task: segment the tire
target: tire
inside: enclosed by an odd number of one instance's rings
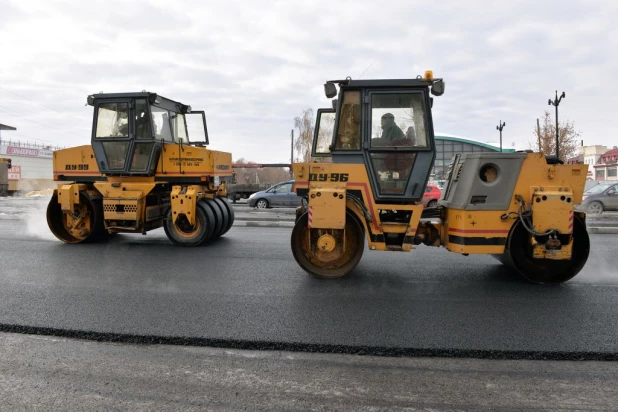
[[[217,239],[220,235],[223,228],[223,216],[221,210],[217,204],[215,203],[213,199],[203,199],[201,202],[207,207],[209,207],[212,212],[214,216],[214,229],[211,240]]]
[[[198,207],[196,207],[196,217],[195,224],[192,226],[188,223],[184,215],[180,215],[175,224],[172,221],[171,207],[164,224],[164,230],[169,240],[175,244],[181,246],[197,246],[209,240],[214,230],[214,217],[210,210],[205,210],[198,201]]]
[[[593,201],[588,205],[587,209],[587,213],[590,214],[602,214],[604,210],[603,204],[601,202],[597,201]]]
[[[437,207],[437,201],[435,200],[431,200],[429,203],[428,201],[427,208],[432,208]]]
[[[224,205],[227,209],[228,215],[228,224],[227,228],[224,229],[223,234],[230,230],[234,222],[235,216],[234,208],[233,207],[229,200],[225,198],[220,198]]]
[[[256,203],[256,208],[261,209],[265,209],[269,207],[269,202],[265,199],[259,199]]]

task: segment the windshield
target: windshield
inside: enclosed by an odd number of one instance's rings
[[[602,193],[610,187],[613,185],[607,184],[601,184],[592,188],[585,192],[586,195],[598,194]]]
[[[372,96],[371,123],[372,147],[382,146],[393,147],[403,146],[410,147],[426,147],[427,143],[425,127],[425,114],[421,95],[417,93],[390,93],[388,94],[376,94]]]

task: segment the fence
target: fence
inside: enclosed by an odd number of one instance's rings
[[[7,146],[20,147],[38,149],[50,150],[52,151],[57,150],[65,148],[64,147],[38,143],[25,142],[17,140],[8,140],[0,138],[0,146],[4,145]]]

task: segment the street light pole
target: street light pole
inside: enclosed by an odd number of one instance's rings
[[[291,129],[291,151],[290,170],[290,177],[293,178],[293,172],[292,165],[294,162],[293,156],[294,152],[294,129]]]
[[[502,131],[505,126],[505,122],[502,122],[500,119],[498,127],[497,125],[496,128],[498,131],[499,129],[500,137],[500,152],[503,152],[502,145]]]
[[[556,89],[555,101],[554,99],[553,103],[551,99],[548,100],[548,105],[552,105],[555,106],[556,115],[556,138],[555,136],[556,142],[555,141],[556,146],[556,157],[559,161],[559,133],[558,112],[558,107],[563,97],[564,98],[565,98],[565,94],[564,90],[559,98]]]

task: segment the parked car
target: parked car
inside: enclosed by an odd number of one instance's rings
[[[607,184],[600,184],[589,189],[584,194],[582,202],[576,209],[592,214],[599,214],[605,211],[614,211],[618,210],[618,183],[611,183]]]
[[[265,208],[274,207],[296,207],[301,205],[302,198],[296,195],[294,191],[294,181],[292,180],[277,184],[265,190],[251,194],[248,200],[249,207]]]
[[[425,193],[423,194],[422,203],[424,207],[436,207],[440,198],[441,198],[442,192],[437,185],[432,184],[428,184],[425,189]]]

